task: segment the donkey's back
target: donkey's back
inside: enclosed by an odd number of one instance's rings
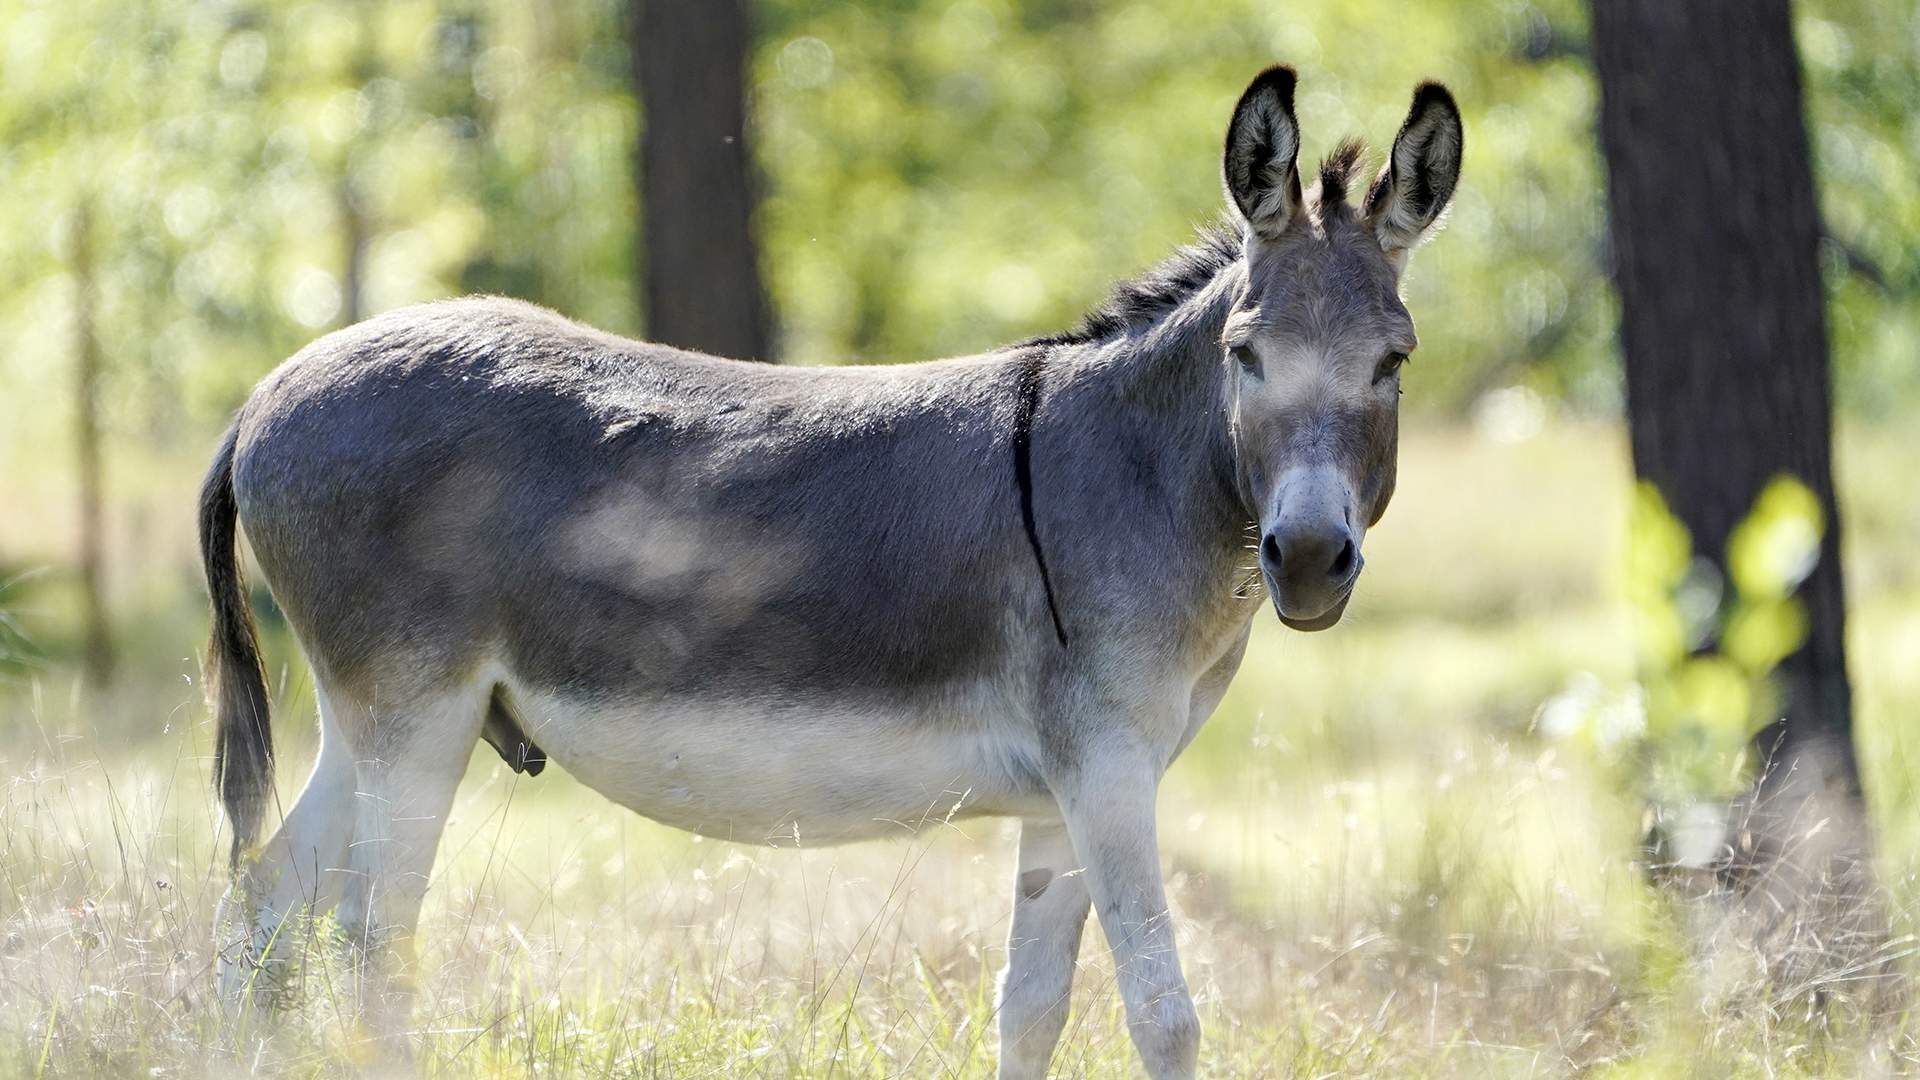
[[[320,339],[267,378],[241,413],[232,471],[239,516],[279,599],[329,678],[358,682],[407,673],[431,679],[494,656],[523,677],[559,690],[636,695],[737,690],[771,698],[814,691],[885,692],[953,678],[991,663],[1009,596],[997,595],[998,566],[1018,544],[1018,501],[1007,450],[1016,370],[995,358],[890,368],[795,369],[717,359],[609,336],[525,303],[486,298],[408,308]]]

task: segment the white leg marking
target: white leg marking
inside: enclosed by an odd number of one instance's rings
[[[1155,824],[1155,805],[1159,768],[1145,755],[1113,753],[1085,762],[1059,789],[1066,823],[1075,849],[1086,864],[1086,887],[1113,952],[1118,983],[1127,1013],[1130,1033],[1150,1076],[1157,1080],[1190,1080],[1195,1074],[1199,1041],[1199,1022],[1179,964],[1171,919],[1160,871]]]
[[[338,721],[336,706],[324,687],[319,690],[321,746],[308,782],[278,830],[239,871],[222,900],[216,920],[218,981],[223,1002],[233,1010],[252,993],[262,1002],[271,1002],[271,990],[284,983],[298,929],[293,920],[300,916],[325,914],[339,899],[353,821],[354,754]]]
[[[376,716],[371,748],[362,752],[356,764],[355,821],[348,859],[349,873],[337,918],[359,974],[356,1001],[378,1035],[393,1036],[403,1031],[412,1005],[414,981],[412,940],[434,859],[455,794],[484,717],[485,694],[462,690],[441,700],[401,712]]]

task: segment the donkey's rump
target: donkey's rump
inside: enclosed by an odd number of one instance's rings
[[[799,370],[720,360],[614,338],[518,302],[481,299],[405,309],[321,339],[268,378],[243,412],[234,475],[241,518],[276,595],[315,661],[347,681],[453,678],[492,658],[534,684],[640,697],[691,691],[786,697],[922,686],[965,678],[989,668],[1038,587],[1024,558],[1008,447],[1011,365],[991,358],[899,369]]]

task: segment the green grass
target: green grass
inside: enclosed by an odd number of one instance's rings
[[[1816,995],[1772,979],[1755,953],[1700,931],[1715,909],[1651,889],[1634,859],[1642,812],[1607,765],[1533,730],[1539,704],[1582,676],[1619,690],[1633,673],[1620,587],[1627,472],[1623,439],[1610,427],[1556,426],[1511,447],[1456,429],[1415,429],[1403,449],[1401,495],[1369,543],[1369,574],[1346,622],[1327,635],[1293,635],[1264,618],[1240,678],[1217,718],[1168,777],[1161,826],[1183,957],[1206,1023],[1206,1076],[1663,1077],[1896,1076],[1920,1071],[1920,1029],[1884,981],[1829,979]],[[517,778],[488,751],[476,755],[446,836],[423,924],[418,1068],[436,1076],[980,1077],[992,1073],[993,975],[1001,964],[1012,856],[1009,832],[991,821],[843,849],[783,852],[702,841],[630,816],[558,774]],[[39,658],[9,662],[0,691],[0,904],[0,1076],[354,1075],[367,1068],[329,950],[316,946],[289,1013],[225,1026],[211,1000],[211,907],[223,884],[206,779],[209,738],[193,660],[202,632],[188,514],[195,462],[146,460],[117,463],[113,601],[121,632],[123,678],[106,691],[84,690],[60,660],[75,637],[61,564],[64,479],[56,470],[14,470],[0,500],[30,512],[0,519],[0,548],[17,568],[48,563],[54,570],[0,595]],[[1920,578],[1910,558],[1920,519],[1901,432],[1849,429],[1841,447],[1859,732],[1893,937],[1889,955],[1913,949],[1920,862]],[[1103,941],[1091,930],[1058,1076],[1136,1075]],[[282,798],[296,793],[312,738],[312,706],[303,671],[276,630]]]

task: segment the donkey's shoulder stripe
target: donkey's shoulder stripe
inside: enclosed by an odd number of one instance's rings
[[[1057,604],[1048,566],[1038,534],[1034,507],[1031,462],[1031,435],[1041,387],[1041,366],[1045,357],[1045,349],[1036,348],[1026,351],[1020,362],[1019,395],[1014,420],[1012,443],[1015,474],[1025,532],[1035,558],[1052,622],[1061,647],[1067,646],[1068,639]]]

